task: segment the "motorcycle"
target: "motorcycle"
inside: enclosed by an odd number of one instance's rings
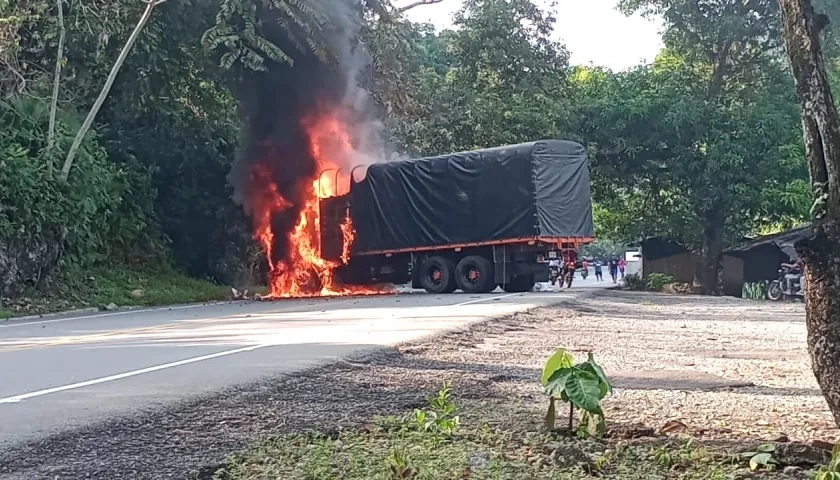
[[[559,267],[551,266],[549,268],[549,280],[551,285],[554,286],[560,276],[560,271]]]
[[[779,301],[788,298],[804,298],[804,294],[799,292],[800,288],[800,282],[802,282],[802,278],[801,273],[793,283],[794,293],[787,290],[787,279],[785,278],[792,270],[786,266],[778,270],[779,275],[778,279],[771,281],[768,285],[766,294],[768,299],[772,301]]]

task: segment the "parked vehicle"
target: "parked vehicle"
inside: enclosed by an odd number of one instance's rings
[[[556,266],[549,266],[549,281],[552,286],[554,286],[559,278],[561,274],[560,268]]]
[[[790,299],[803,298],[804,294],[799,292],[802,279],[802,275],[799,275],[797,280],[794,281],[793,286],[794,291],[792,292],[788,290],[788,283],[786,277],[792,270],[788,267],[783,267],[778,271],[779,275],[778,279],[772,281],[768,284],[767,291],[767,299],[774,301],[779,301],[785,299]]]
[[[349,193],[321,200],[321,245],[323,258],[338,262],[343,256],[343,226],[349,214],[355,234],[348,261],[336,271],[337,277],[346,284],[407,283],[432,293],[450,293],[458,289],[468,293],[491,292],[498,286],[509,293],[531,291],[536,283],[549,281],[548,252],[577,248],[594,240],[588,161],[585,148],[575,142],[547,140],[523,144],[410,160],[375,164],[366,168],[363,178],[357,179],[358,169],[349,173]]]

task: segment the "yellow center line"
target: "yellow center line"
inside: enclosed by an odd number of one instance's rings
[[[4,348],[0,348],[0,353],[11,352],[26,350],[42,347],[48,347],[95,342],[102,339],[106,339],[119,336],[148,332],[152,332],[170,330],[181,326],[213,320],[217,320],[219,318],[211,318],[213,319],[190,320],[154,326],[129,329],[117,330],[95,334],[83,335],[68,337],[63,337],[53,340],[49,340],[37,342],[31,342]]]
[[[0,353],[13,352],[33,349],[41,347],[50,347],[95,342],[102,339],[139,333],[170,330],[182,326],[222,320],[245,319],[253,316],[274,315],[281,313],[313,313],[307,310],[313,308],[318,311],[326,306],[334,307],[354,301],[356,297],[348,297],[344,300],[327,303],[304,305],[299,305],[283,308],[279,308],[257,313],[249,314],[243,313],[219,317],[203,318],[190,320],[186,320],[154,326],[129,329],[117,330],[95,334],[71,336],[58,338],[54,340],[38,341],[32,341],[19,345],[11,345],[3,347],[4,343],[0,339]]]

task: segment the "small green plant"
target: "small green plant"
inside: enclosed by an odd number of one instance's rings
[[[700,447],[694,448],[694,439],[689,439],[676,449],[671,448],[667,445],[660,447],[653,451],[653,459],[655,463],[665,468],[670,469],[674,467],[686,467],[698,463],[706,463],[710,461],[711,457],[708,451],[705,447]]]
[[[660,447],[654,451],[654,461],[659,465],[666,468],[671,468],[674,464],[674,460],[672,455],[669,450],[665,447]]]
[[[659,273],[653,273],[648,276],[648,279],[645,288],[649,291],[658,292],[662,291],[665,286],[674,283],[675,279],[672,276]]]
[[[745,452],[741,454],[741,458],[749,458],[749,467],[752,472],[762,468],[768,470],[775,470],[778,464],[777,460],[773,458],[773,454],[775,451],[775,445],[771,444],[764,444],[757,447],[756,451]]]
[[[414,477],[418,473],[411,465],[411,459],[406,449],[400,448],[392,448],[386,460],[389,468],[390,476],[391,480],[406,480]]]
[[[600,402],[612,391],[612,385],[601,367],[595,362],[593,354],[590,352],[586,361],[575,365],[573,356],[564,349],[559,349],[549,359],[544,367],[541,381],[549,398],[549,405],[545,420],[547,430],[553,430],[556,422],[556,400],[569,403],[569,430],[574,431],[573,419],[575,408],[582,410],[580,425],[576,433],[580,436],[590,436],[601,437],[605,432],[606,426]]]
[[[457,409],[456,405],[452,399],[452,390],[451,385],[447,382],[438,392],[436,396],[429,399],[428,402],[429,408],[425,410],[416,408],[412,414],[411,423],[420,431],[450,436],[454,434],[460,424],[460,419],[457,413]]]
[[[832,452],[832,456],[829,464],[821,468],[817,473],[814,480],[840,480],[840,443],[834,446]]]

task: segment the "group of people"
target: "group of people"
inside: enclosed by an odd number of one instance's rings
[[[619,259],[613,258],[606,262],[602,262],[601,260],[595,260],[593,264],[597,281],[603,281],[603,268],[606,266],[609,270],[613,283],[617,283],[620,277],[622,280],[625,276],[626,268],[626,261],[624,257]],[[584,268],[588,268],[588,264],[584,263]]]
[[[577,266],[577,256],[575,251],[571,250],[558,257],[549,261],[549,268],[553,271],[551,283],[553,286],[558,279],[561,287],[565,284],[570,288],[572,283]],[[594,267],[594,271],[597,281],[603,281],[603,271],[605,267],[609,270],[613,283],[617,283],[620,278],[624,278],[627,264],[625,258],[613,258],[605,262],[600,260],[596,260],[590,264],[590,262],[584,259],[580,263],[584,278],[587,277],[590,266]]]

